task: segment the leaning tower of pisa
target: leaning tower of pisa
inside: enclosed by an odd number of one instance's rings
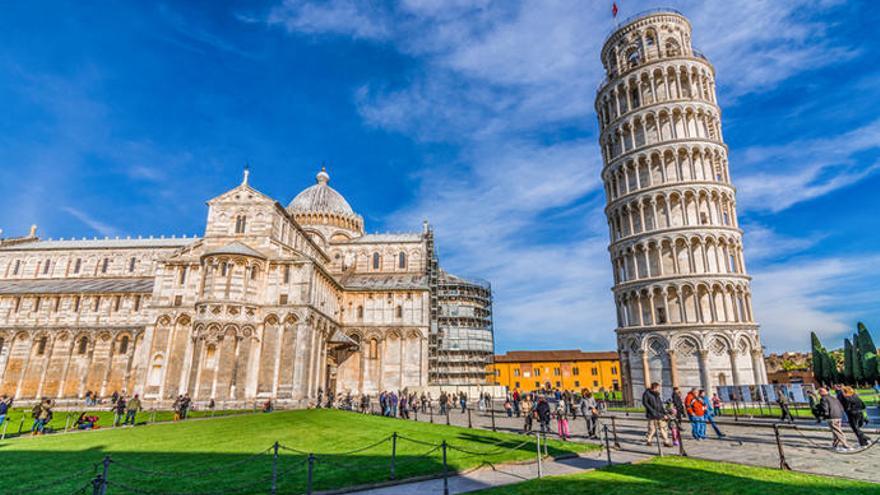
[[[665,398],[674,386],[704,388],[710,393],[719,385],[749,385],[766,383],[762,348],[751,307],[750,279],[746,272],[742,247],[742,232],[737,221],[735,194],[729,171],[727,151],[721,132],[721,113],[716,100],[713,65],[691,45],[691,24],[681,13],[665,10],[637,15],[621,24],[607,39],[600,54],[607,76],[598,90],[595,106],[601,130],[599,139],[604,161],[602,176],[605,185],[617,321],[617,336],[627,401],[639,400],[647,383],[660,382]]]

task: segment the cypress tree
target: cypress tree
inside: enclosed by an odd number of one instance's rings
[[[826,375],[824,370],[825,364],[823,348],[815,332],[811,332],[812,361],[812,365],[814,378],[819,384],[826,384]]]
[[[853,380],[856,385],[864,383],[864,376],[862,355],[860,351],[858,334],[854,334],[852,338],[852,352]]]
[[[866,326],[862,322],[858,322],[858,333],[859,339],[858,346],[862,356],[862,369],[865,381],[872,384],[878,380],[878,368],[877,349]]]
[[[845,339],[844,344],[844,371],[843,375],[846,383],[850,384],[854,384],[854,376],[853,357],[854,359],[853,351],[853,347],[849,339]]]

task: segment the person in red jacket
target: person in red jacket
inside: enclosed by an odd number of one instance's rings
[[[704,402],[695,389],[692,389],[687,396],[685,402],[688,414],[692,424],[692,434],[695,440],[700,440],[706,439],[706,423],[705,418],[706,410]]]

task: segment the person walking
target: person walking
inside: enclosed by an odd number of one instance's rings
[[[785,422],[794,423],[794,419],[791,413],[790,408],[790,401],[786,392],[781,389],[777,389],[776,392],[777,399],[776,401],[780,408],[781,412],[781,416],[780,421]]]
[[[722,409],[723,403],[717,393],[713,393],[711,399],[711,404],[713,411],[713,416],[722,416]]]
[[[7,394],[3,394],[0,398],[0,428],[2,428],[8,414],[12,407],[13,400]]]
[[[540,431],[545,434],[549,432],[550,428],[551,412],[549,404],[545,398],[542,396],[538,398],[537,404],[535,407],[535,412],[539,421]]]
[[[685,400],[685,404],[688,415],[692,425],[692,435],[696,441],[706,439],[705,432],[706,427],[705,416],[705,404],[699,395],[699,393],[696,389],[692,389],[688,394]]]
[[[447,395],[446,392],[441,392],[439,399],[440,411],[440,415],[445,415],[447,410],[448,404],[448,400],[449,400]]]
[[[587,424],[587,433],[589,438],[598,438],[596,431],[599,417],[598,405],[591,390],[586,390],[579,404],[579,409]]]
[[[564,401],[561,401],[557,407],[556,411],[556,415],[557,425],[558,434],[563,441],[568,441],[568,438],[570,438],[569,430],[569,426],[568,415],[566,411],[566,406]]]
[[[709,399],[704,390],[700,390],[697,395],[703,400],[705,407],[705,412],[704,417],[706,422],[711,425],[718,438],[724,438],[726,435],[722,433],[718,426],[714,421],[714,417],[720,409],[715,409],[715,401]],[[705,429],[704,431],[704,437],[705,435]]]
[[[841,423],[845,413],[844,409],[839,400],[835,397],[831,395],[825,387],[821,387],[818,391],[820,399],[817,409],[818,415],[820,419],[826,419],[832,434],[832,448],[838,451],[848,450],[849,446],[841,427]]]
[[[117,396],[116,400],[113,404],[111,409],[114,413],[114,419],[113,426],[116,427],[120,426],[123,422],[125,418],[126,408],[126,402],[123,396]]]
[[[136,421],[136,417],[142,406],[141,401],[138,394],[135,394],[129,401],[127,405],[126,414],[125,420],[123,424],[128,425],[134,426]]]
[[[666,416],[664,406],[660,394],[660,387],[659,383],[655,382],[643,393],[642,399],[642,403],[645,408],[648,423],[646,439],[646,445],[651,447],[653,438],[658,433],[667,447],[673,447],[669,439],[666,424]]]
[[[861,429],[865,423],[865,411],[866,407],[864,403],[852,387],[844,386],[842,393],[842,404],[849,424],[857,438],[860,446],[867,446],[870,442],[870,440]]]
[[[459,395],[459,401],[461,409],[461,414],[462,414],[466,413],[467,409],[467,396],[465,392],[461,391]]]
[[[524,433],[529,434],[527,433],[532,432],[533,418],[532,404],[527,395],[526,397],[522,399],[520,405],[521,413],[524,417]]]

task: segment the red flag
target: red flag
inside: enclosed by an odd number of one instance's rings
[[[618,7],[616,2],[613,2],[612,9],[612,14],[616,19],[616,15],[618,14]]]

